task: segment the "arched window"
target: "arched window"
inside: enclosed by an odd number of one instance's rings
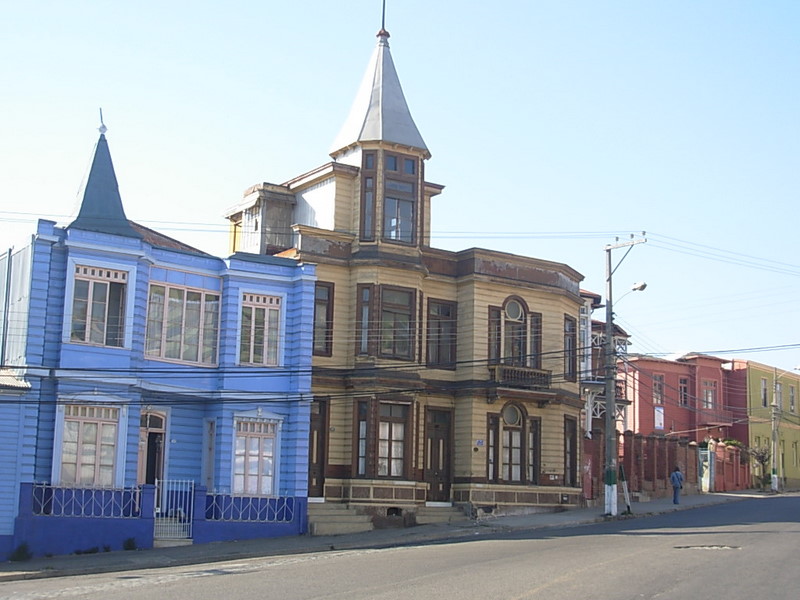
[[[530,418],[522,407],[510,402],[502,408],[500,414],[488,414],[488,431],[487,474],[489,481],[506,483],[539,484],[540,451],[540,421],[536,418]]]
[[[522,304],[518,299],[512,298],[507,301],[504,308],[503,354],[505,364],[517,366],[526,366],[526,358],[527,354],[526,345],[527,337],[526,333],[527,318],[526,311]]]
[[[512,296],[507,299],[501,307],[489,307],[489,356],[490,362],[522,367],[541,368],[541,360],[542,318],[540,313],[531,312],[525,302],[520,298]]]

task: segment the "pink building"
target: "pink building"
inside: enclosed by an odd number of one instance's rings
[[[625,381],[626,397],[630,403],[626,412],[624,429],[643,435],[660,434],[685,438],[700,443],[710,438],[721,439],[732,437],[740,428],[735,425],[746,423],[747,415],[746,405],[741,398],[728,393],[730,372],[728,360],[701,354],[688,354],[676,360],[669,360],[643,355],[629,354],[626,359],[618,364],[620,376]]]

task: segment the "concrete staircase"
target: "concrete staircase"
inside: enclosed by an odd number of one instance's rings
[[[466,524],[471,521],[460,508],[451,506],[443,507],[435,507],[426,506],[417,508],[416,517],[416,522],[418,525],[438,523],[452,524],[455,523],[462,523]]]
[[[370,516],[360,514],[345,504],[335,503],[308,503],[308,528],[309,534],[314,536],[335,535],[364,532],[373,530],[373,524]]]

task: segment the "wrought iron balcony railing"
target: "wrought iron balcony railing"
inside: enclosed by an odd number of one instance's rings
[[[549,389],[551,386],[551,371],[520,366],[516,366],[500,364],[489,365],[491,381],[502,386],[518,388],[541,389]]]

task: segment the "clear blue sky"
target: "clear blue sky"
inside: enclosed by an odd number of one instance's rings
[[[427,180],[447,186],[434,204],[433,245],[452,250],[479,246],[567,263],[585,275],[584,288],[604,293],[605,245],[644,229],[649,242],[635,247],[613,276],[618,299],[634,281],[647,281],[647,291],[628,295],[616,305],[617,321],[633,335],[632,351],[662,354],[786,346],[782,350],[726,353],[788,370],[800,364],[800,219],[797,211],[800,176],[800,1],[473,1],[387,0],[387,24],[393,56],[414,118],[433,156],[427,167]],[[226,254],[228,232],[220,214],[256,182],[281,182],[326,162],[329,146],[347,115],[380,26],[380,0],[277,2],[4,2],[0,27],[0,247],[19,246],[41,216],[65,223],[74,213],[97,135],[101,106],[127,216],[214,254]]]

